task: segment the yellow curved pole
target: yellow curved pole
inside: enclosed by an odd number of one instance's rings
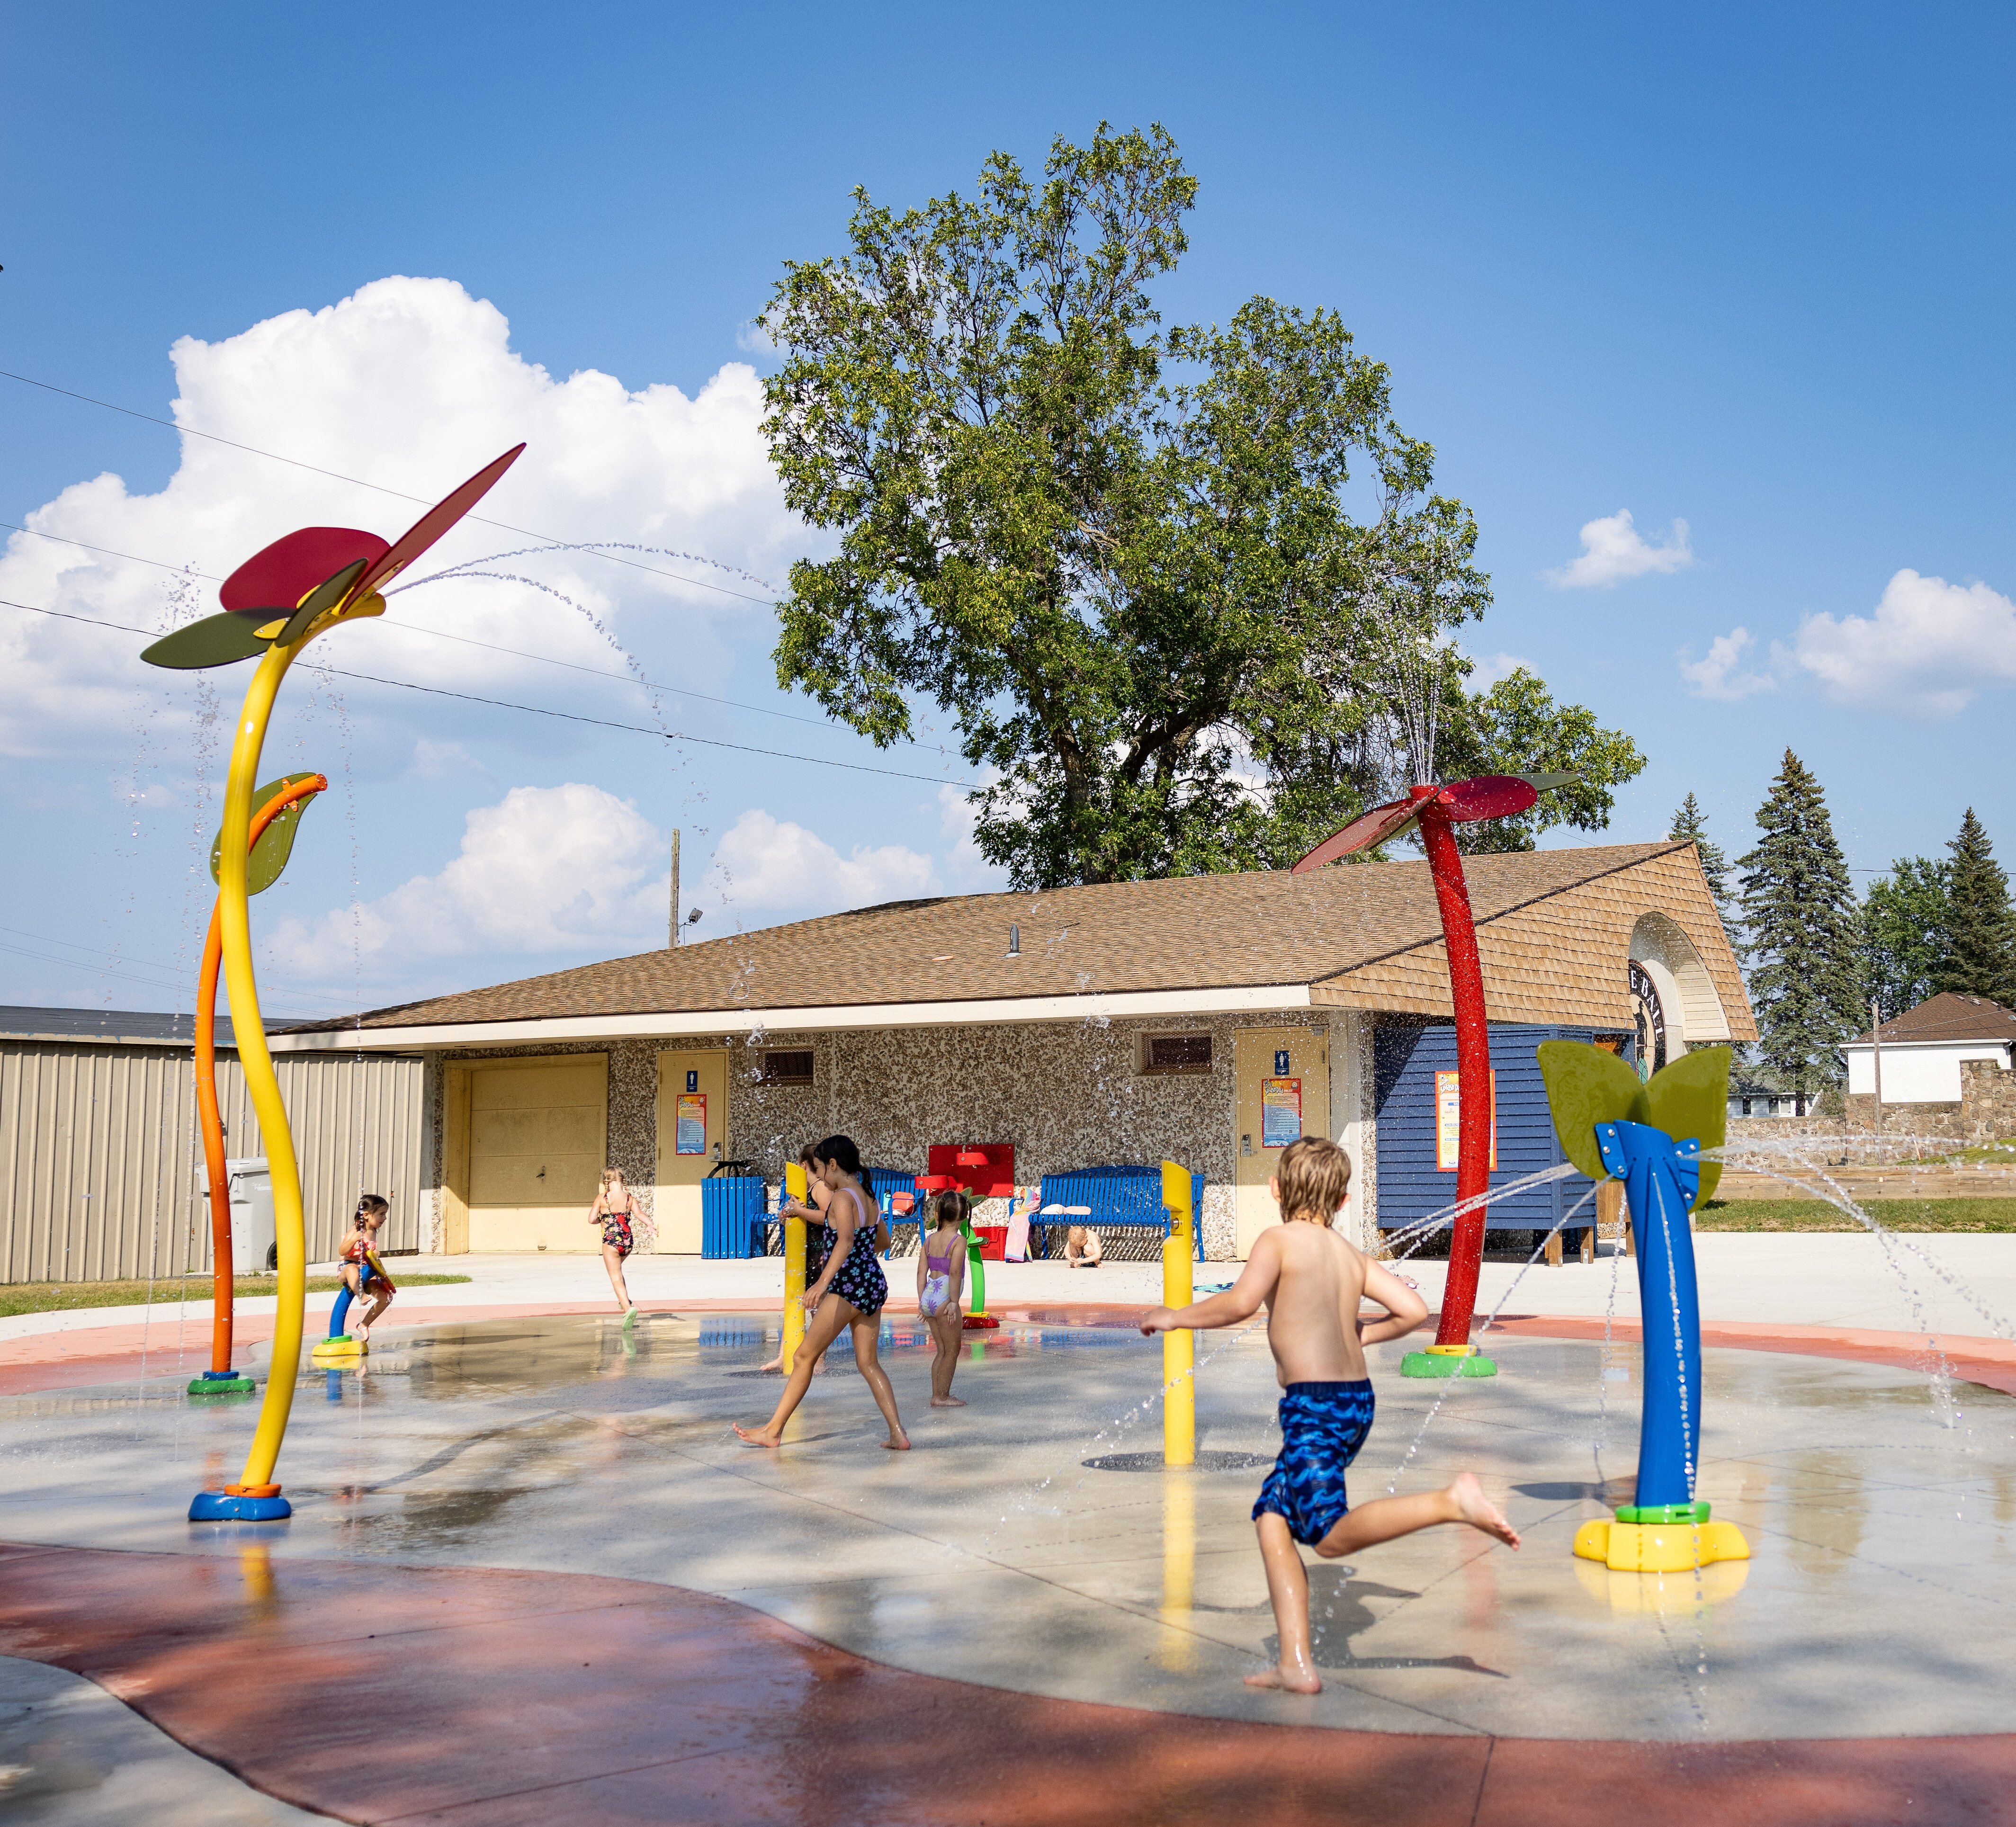
[[[298,1166],[258,1004],[249,923],[248,866],[254,797],[263,743],[280,683],[297,653],[315,631],[311,630],[291,646],[269,648],[252,678],[235,732],[226,782],[219,861],[218,915],[221,922],[224,973],[241,1067],[265,1149],[274,1199],[279,1292],[271,1365],[256,1430],[240,1482],[225,1489],[232,1495],[272,1496],[279,1488],[272,1480],[284,1438],[298,1372],[304,1324],[305,1274],[304,1221]]]

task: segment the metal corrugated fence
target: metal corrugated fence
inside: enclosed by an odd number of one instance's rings
[[[82,1281],[201,1273],[210,1268],[209,1233],[192,1056],[188,1048],[10,1041],[0,1044],[0,1282]],[[362,1189],[385,1193],[392,1205],[382,1247],[419,1246],[423,1128],[423,1063],[416,1057],[282,1056],[275,1062],[301,1164],[310,1261],[329,1260]],[[230,1156],[256,1156],[265,1152],[235,1055],[219,1055],[219,1101]]]

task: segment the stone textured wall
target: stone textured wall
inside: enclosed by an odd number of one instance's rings
[[[1044,1173],[1107,1163],[1177,1160],[1205,1175],[1205,1255],[1222,1261],[1233,1256],[1236,1028],[1307,1026],[1330,1038],[1333,1123],[1358,1161],[1357,1194],[1367,1210],[1376,1176],[1370,1142],[1371,1071],[1349,1069],[1354,1045],[1369,1063],[1370,1019],[1355,1012],[1301,1010],[1183,1019],[866,1030],[581,1043],[460,1051],[429,1056],[427,1092],[430,1124],[430,1246],[438,1248],[441,1221],[439,1163],[444,1160],[444,1063],[531,1054],[607,1052],[610,1066],[609,1152],[648,1208],[656,1167],[657,1057],[662,1051],[725,1048],[729,1054],[729,1156],[751,1159],[773,1181],[802,1143],[835,1132],[852,1135],[869,1163],[920,1168],[934,1142],[1013,1141],[1017,1180],[1033,1183]],[[1147,1074],[1138,1065],[1143,1035],[1205,1032],[1214,1036],[1213,1066],[1207,1074]],[[764,1050],[804,1048],[815,1052],[814,1084],[808,1088],[757,1083]]]
[[[1962,1098],[1957,1102],[1884,1105],[1881,1128],[1885,1137],[1917,1136],[1967,1144],[1981,1143],[2016,1136],[2016,1074],[2001,1068],[1992,1059],[1961,1062]],[[1730,1118],[1727,1127],[1730,1139],[1863,1135],[1874,1132],[1875,1106],[1872,1094],[1849,1095],[1845,1116]]]

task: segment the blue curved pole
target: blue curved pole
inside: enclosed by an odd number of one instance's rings
[[[1625,1183],[1638,1268],[1643,1330],[1643,1397],[1635,1506],[1640,1511],[1693,1505],[1698,1466],[1701,1408],[1700,1325],[1696,1271],[1688,1214],[1698,1185],[1698,1142],[1675,1141],[1662,1131],[1629,1120],[1594,1125],[1604,1167]]]

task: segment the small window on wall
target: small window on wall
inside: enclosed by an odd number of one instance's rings
[[[810,1048],[800,1050],[765,1051],[758,1081],[761,1084],[779,1085],[811,1085],[814,1081],[814,1052]]]
[[[1164,1075],[1209,1073],[1212,1065],[1212,1038],[1208,1033],[1144,1037],[1142,1069],[1147,1074]]]

